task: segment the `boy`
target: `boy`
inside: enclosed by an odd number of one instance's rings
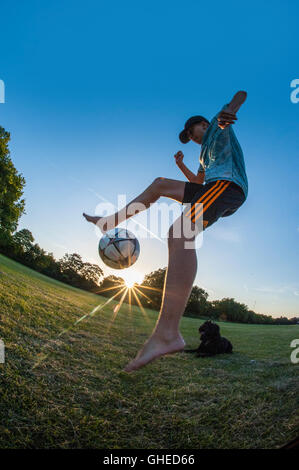
[[[248,192],[248,186],[243,153],[231,126],[237,120],[236,113],[247,98],[246,91],[239,91],[227,105],[210,122],[202,116],[193,116],[186,122],[183,130],[179,135],[180,141],[185,144],[191,140],[202,146],[200,157],[200,165],[197,175],[193,174],[183,163],[183,155],[180,151],[175,154],[175,159],[177,164],[189,181],[185,182],[160,177],[155,179],[151,185],[142,193],[117,213],[106,217],[90,216],[83,214],[87,220],[97,225],[103,233],[115,227],[133,215],[147,208],[161,197],[167,197],[190,206],[174,223],[169,229],[168,238],[169,260],[164,287],[161,311],[152,335],[139,352],[134,360],[125,367],[124,371],[131,372],[140,368],[163,355],[175,353],[184,349],[185,343],[183,338],[179,331],[179,324],[191,292],[197,269],[197,260],[195,248],[185,249],[185,242],[190,240],[184,233],[179,237],[174,237],[174,226],[184,226],[184,217],[188,217],[192,231],[198,226],[198,221],[202,222],[203,231],[221,217],[232,215],[246,200]]]

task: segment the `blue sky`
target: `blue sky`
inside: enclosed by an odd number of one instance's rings
[[[29,227],[39,245],[59,258],[66,252],[79,252],[85,260],[101,264],[106,274],[121,274],[103,267],[97,253],[98,238],[92,226],[82,219],[82,210],[93,214],[99,201],[96,192],[116,205],[118,194],[126,194],[128,201],[144,190],[157,176],[186,180],[175,164],[173,155],[180,149],[185,153],[185,162],[192,171],[197,172],[200,147],[193,143],[182,145],[178,139],[178,134],[187,118],[197,113],[211,119],[240,88],[248,91],[248,99],[240,111],[234,129],[244,152],[249,185],[248,200],[234,216],[221,219],[205,232],[203,244],[198,250],[198,271],[195,283],[209,291],[209,300],[232,297],[260,313],[291,316],[299,315],[298,245],[299,229],[298,206],[298,183],[299,105],[290,101],[290,82],[298,76],[298,1],[249,2],[198,2],[156,1],[146,2],[58,1],[44,2],[28,0],[2,4],[0,37],[2,46],[0,76],[6,86],[6,103],[0,105],[1,125],[11,132],[11,152],[13,161],[26,180],[26,214],[21,218],[19,229]],[[168,263],[167,246],[158,240],[141,240],[141,255],[132,270],[141,276]],[[143,213],[134,218],[142,222]]]

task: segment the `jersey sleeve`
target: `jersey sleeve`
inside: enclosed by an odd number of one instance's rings
[[[206,142],[207,140],[211,140],[214,138],[215,134],[218,134],[220,130],[220,129],[218,125],[218,117],[221,111],[222,111],[230,104],[225,104],[219,112],[213,117],[207,130],[205,136],[204,134],[203,142]]]
[[[201,159],[199,159],[199,165],[198,172],[204,172],[205,170],[205,169],[201,162]]]
[[[205,171],[205,170],[201,162],[200,162],[198,170],[198,172],[202,172]]]

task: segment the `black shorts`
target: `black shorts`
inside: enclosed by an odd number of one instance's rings
[[[220,179],[205,184],[201,184],[186,182],[182,204],[190,203],[185,211],[185,215],[189,217],[194,223],[202,217],[203,230],[211,225],[221,217],[225,217],[233,214],[244,202],[246,198],[242,188],[234,182]]]

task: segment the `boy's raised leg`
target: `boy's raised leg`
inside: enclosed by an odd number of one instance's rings
[[[179,202],[182,202],[184,194],[185,182],[161,177],[158,177],[139,195],[126,206],[116,213],[105,217],[91,216],[84,213],[83,214],[87,221],[91,222],[98,226],[103,233],[114,228],[122,222],[142,211],[148,209],[152,203],[156,202],[161,197],[167,197],[175,200]]]

